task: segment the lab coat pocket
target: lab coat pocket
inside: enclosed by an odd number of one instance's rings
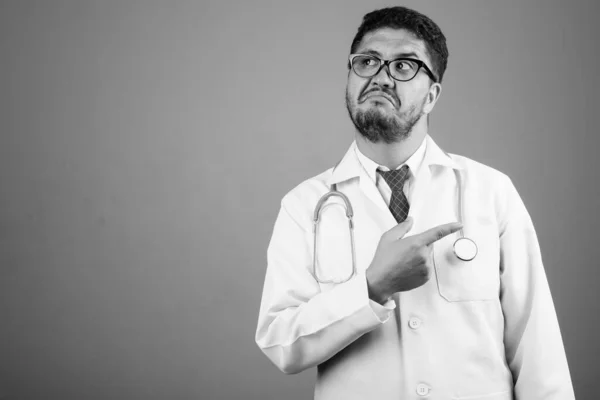
[[[497,299],[499,295],[499,262],[500,258],[498,229],[491,221],[481,221],[477,224],[470,224],[469,229],[465,232],[465,236],[471,239],[476,243],[478,251],[476,257],[470,261],[462,261],[454,253],[454,243],[460,236],[456,234],[450,235],[434,243],[433,257],[439,294],[449,302],[490,300]]]
[[[340,204],[335,202],[331,202],[324,205],[322,208],[315,238],[315,251],[314,256],[315,272],[315,279],[320,283],[322,288],[329,288],[336,284],[346,281],[354,275],[354,258],[353,233],[350,229],[349,221],[345,213],[345,208]]]

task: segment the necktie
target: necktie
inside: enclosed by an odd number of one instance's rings
[[[408,215],[409,209],[409,204],[403,190],[405,181],[409,176],[409,167],[405,165],[399,169],[391,171],[383,171],[379,170],[377,171],[385,180],[391,189],[392,193],[389,208],[392,214],[398,223],[403,222]]]

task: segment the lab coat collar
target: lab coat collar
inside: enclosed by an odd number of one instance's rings
[[[336,184],[360,176],[364,171],[355,153],[356,143],[354,140],[345,155],[339,163],[334,168],[332,174],[329,179],[328,185]],[[423,161],[423,166],[431,166],[436,165],[460,170],[464,169],[458,163],[439,147],[429,135],[426,135],[426,152]]]

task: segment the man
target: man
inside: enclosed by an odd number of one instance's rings
[[[300,184],[283,198],[268,251],[268,264],[256,335],[257,344],[272,362],[287,374],[318,366],[315,399],[374,399],[565,400],[575,398],[562,341],[532,222],[510,179],[502,173],[464,157],[444,153],[428,134],[428,117],[439,98],[448,56],[445,38],[437,25],[423,14],[399,6],[367,13],[352,43],[346,95],[347,109],[356,128],[355,141],[341,161],[333,168]],[[462,247],[453,243],[463,236],[473,240]],[[353,230],[348,229],[346,210],[351,209]],[[313,217],[318,217],[317,230],[313,230]],[[327,195],[332,190],[345,195]]]

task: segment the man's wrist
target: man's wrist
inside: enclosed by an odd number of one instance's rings
[[[386,302],[389,296],[384,293],[369,272],[369,269],[367,269],[366,274],[366,280],[368,292],[368,297],[372,300],[382,305]]]

